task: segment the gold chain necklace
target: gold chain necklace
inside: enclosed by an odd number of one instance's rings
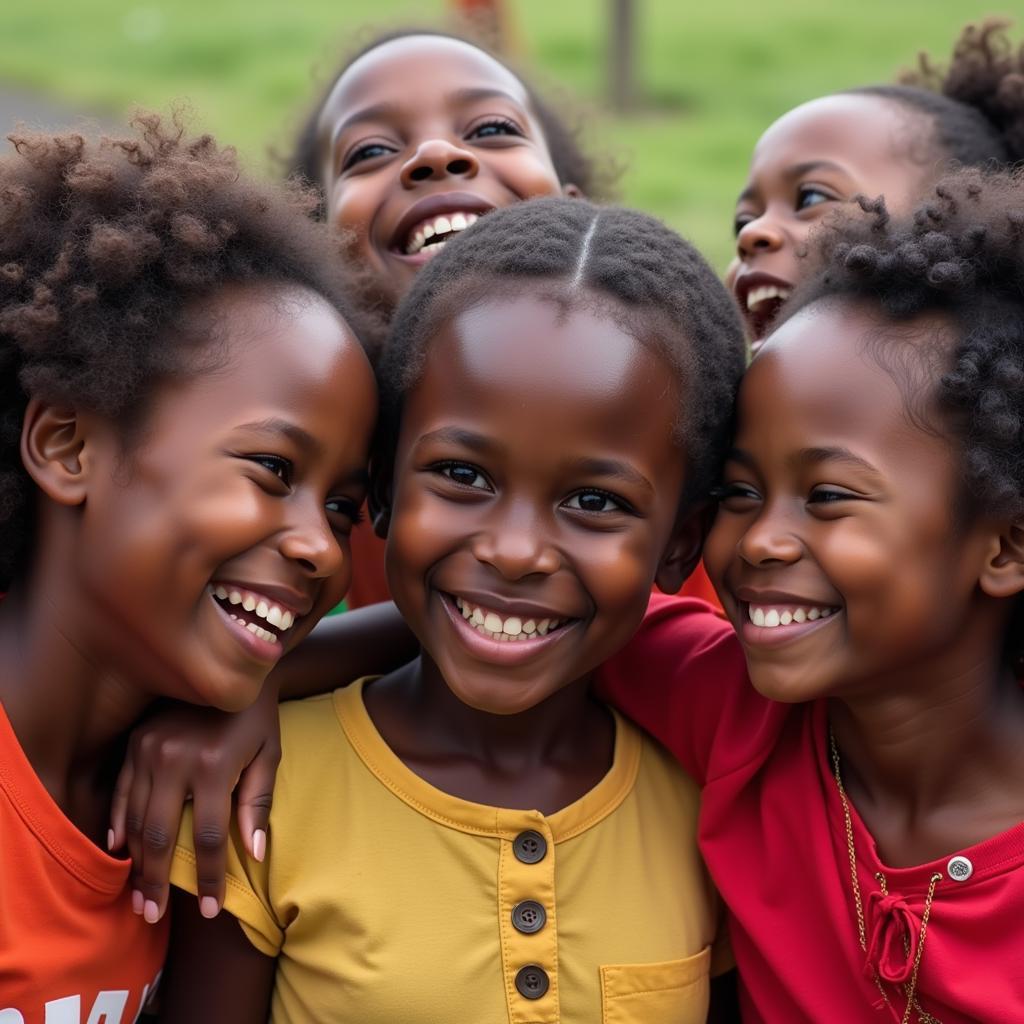
[[[859,945],[866,955],[866,925],[857,870],[852,821],[848,800],[841,777],[839,753],[830,726],[829,733],[829,743],[834,776],[843,809],[852,891],[856,911]],[[930,879],[922,915],[921,926],[910,979],[903,987],[907,1001],[901,1024],[908,1024],[912,1009],[917,1012],[919,1024],[942,1024],[939,1020],[924,1010],[916,999],[916,989],[920,965],[923,954],[931,908],[937,883],[942,879],[942,874],[934,873]],[[877,971],[874,971],[874,980],[885,1002],[889,1004],[890,1000]],[[884,897],[888,894],[887,881],[883,873],[879,872],[874,875]],[[904,937],[905,948],[909,956],[909,941]]]

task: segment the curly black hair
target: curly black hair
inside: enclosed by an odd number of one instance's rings
[[[148,398],[161,381],[192,370],[196,340],[182,326],[191,305],[226,284],[265,281],[296,283],[322,295],[359,331],[359,315],[352,310],[334,241],[308,215],[317,198],[302,188],[265,185],[241,177],[233,149],[220,148],[210,135],[189,138],[177,114],[169,120],[145,112],[133,119],[134,136],[91,140],[80,134],[11,134],[14,152],[0,161],[0,536],[0,591],[6,590],[23,569],[32,541],[34,491],[19,454],[22,421],[30,395],[105,415],[128,432],[142,418]]]
[[[946,317],[954,327],[937,362],[922,357],[920,370],[930,377],[931,392],[912,395],[916,407],[939,409],[944,431],[950,433],[962,451],[966,509],[1024,520],[1024,171],[996,173],[965,169],[941,181],[928,200],[906,221],[891,220],[882,200],[858,200],[865,215],[838,219],[818,237],[816,272],[796,291],[785,307],[786,319],[811,303],[831,297],[869,303],[894,322],[932,313]],[[922,383],[915,375],[915,390]]]
[[[484,43],[467,33],[443,30],[435,27],[401,27],[375,34],[346,57],[341,63],[309,113],[297,136],[291,155],[284,163],[285,173],[319,189],[323,190],[318,149],[318,121],[322,110],[342,75],[361,57],[383,45],[401,39],[418,36],[440,37],[466,43],[482,51],[515,75],[524,86],[534,112],[540,122],[556,174],[563,185],[574,184],[588,197],[598,200],[610,197],[612,182],[616,175],[615,169],[603,166],[585,153],[580,143],[581,124],[571,124],[546,101],[523,75]],[[322,201],[317,216],[324,216]]]
[[[544,198],[514,205],[490,214],[454,239],[423,269],[398,308],[378,366],[382,397],[385,446],[395,443],[403,396],[416,383],[424,365],[427,346],[442,324],[462,310],[496,295],[520,294],[528,290],[563,305],[594,304],[667,359],[681,384],[681,405],[675,431],[688,463],[686,501],[701,500],[710,492],[729,441],[733,401],[745,363],[744,335],[736,307],[723,285],[696,249],[654,218],[636,211],[562,198]]]
[[[963,166],[1003,169],[1024,158],[1024,43],[1014,47],[1007,34],[1010,21],[990,18],[978,25],[969,24],[962,30],[947,68],[937,64],[926,54],[920,54],[917,68],[902,75],[899,84],[870,86],[846,90],[847,94],[875,96],[925,116],[931,122],[931,144],[937,155]]]

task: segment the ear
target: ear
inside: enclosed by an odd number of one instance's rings
[[[20,448],[23,465],[38,487],[54,502],[67,506],[81,505],[85,500],[88,474],[88,461],[85,451],[86,425],[77,411],[67,406],[54,405],[33,397],[29,402],[23,419]]]
[[[661,557],[655,579],[657,585],[664,593],[676,593],[693,571],[700,559],[704,543],[713,520],[714,510],[711,505],[702,505],[695,509],[691,508],[678,519],[668,543]]]
[[[1024,592],[1024,523],[1010,523],[1005,525],[1001,531],[993,537],[979,581],[982,590],[989,596],[1000,598],[1009,598]]]
[[[393,487],[393,462],[389,459],[373,458],[371,462],[370,473],[370,485],[367,502],[374,532],[380,539],[386,539],[390,524]]]
[[[568,198],[576,199],[577,198],[585,198],[583,191],[575,184],[570,182],[562,185],[562,195]]]

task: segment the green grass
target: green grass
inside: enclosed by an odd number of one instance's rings
[[[695,241],[721,267],[731,252],[730,227],[733,199],[743,181],[750,148],[767,124],[796,103],[846,86],[888,80],[923,48],[944,55],[961,24],[984,12],[971,5],[940,0],[863,0],[843,5],[812,0],[755,3],[750,0],[639,0],[638,73],[647,102],[642,111],[622,119],[602,113],[607,0],[507,0],[522,56],[539,69],[542,84],[567,86],[582,100],[591,143],[628,167],[621,181],[622,200],[659,215]],[[286,141],[292,124],[312,97],[316,66],[325,75],[356,29],[369,21],[422,20],[445,9],[441,0],[288,0],[169,0],[141,3],[113,0],[7,0],[0,9],[0,81],[33,88],[76,108],[119,117],[134,104],[165,109],[174,100],[189,99],[204,125],[267,169],[267,145]]]

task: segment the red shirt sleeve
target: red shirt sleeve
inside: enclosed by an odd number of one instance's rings
[[[727,770],[732,748],[725,731],[769,703],[755,694],[750,685],[741,648],[732,627],[705,602],[692,598],[653,594],[644,621],[629,644],[600,668],[597,675],[597,693],[664,744],[701,786],[712,776]],[[752,701],[755,707],[742,707]]]

